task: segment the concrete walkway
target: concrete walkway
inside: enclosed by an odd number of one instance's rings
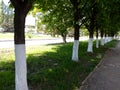
[[[82,84],[82,85],[79,90],[120,90],[120,40],[118,44],[115,48],[113,48],[108,50],[105,55],[101,62],[99,64],[94,70],[86,79]]]

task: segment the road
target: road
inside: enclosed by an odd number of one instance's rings
[[[37,45],[43,45],[48,44],[61,43],[63,42],[62,38],[54,38],[52,39],[37,39],[31,40],[33,39],[29,40],[26,40],[26,46]],[[13,48],[14,46],[14,41],[12,40],[0,40],[0,48]],[[67,38],[67,42],[73,42],[74,39],[72,38]],[[81,38],[80,40],[82,41],[83,40],[87,40],[87,38]]]
[[[26,40],[26,46],[37,45],[42,45],[49,44],[60,43],[64,42],[61,40],[63,39],[57,38],[53,39],[37,39],[31,40],[33,39],[29,40]],[[0,48],[13,48],[14,46],[14,41],[12,40],[0,40]],[[67,39],[68,43],[69,42],[71,41],[72,43],[73,39]]]

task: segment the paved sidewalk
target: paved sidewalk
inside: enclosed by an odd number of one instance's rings
[[[120,90],[120,40],[118,44],[116,47],[116,48],[109,49],[106,53],[103,59],[100,63],[94,70],[86,79],[82,84],[82,85],[79,90]]]

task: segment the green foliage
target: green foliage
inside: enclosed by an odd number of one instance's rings
[[[104,46],[103,46],[98,49],[97,50],[94,46],[94,53],[92,54],[90,54],[86,52],[87,46],[87,42],[80,42],[79,53],[80,62],[78,63],[72,61],[70,55],[71,57],[72,51],[72,43],[64,44],[60,44],[41,46],[27,47],[27,58],[28,76],[28,80],[29,88],[31,88],[31,90],[72,90],[76,90],[81,84],[81,83],[85,78],[94,68],[99,62],[103,56],[105,52],[108,48],[113,47],[115,46],[117,41],[113,41],[111,42],[110,42]],[[14,90],[14,63],[13,58],[14,60],[13,53],[11,53],[15,50],[11,49],[9,50],[12,52],[8,52],[4,53],[2,48],[1,52],[2,51],[0,58],[0,90]],[[3,57],[4,55],[4,59]]]
[[[27,31],[26,36],[31,39],[33,37],[32,32],[28,32]]]
[[[80,33],[82,34],[79,36],[89,36],[89,34],[88,30],[84,27],[82,27]]]
[[[8,6],[4,4],[3,0],[1,0],[0,3],[1,4],[0,7],[0,25],[3,29],[4,27],[4,31],[13,31],[14,30],[13,27],[13,19],[14,17],[13,13],[13,9]]]
[[[42,22],[46,24],[46,32],[50,33],[51,35],[55,35],[55,34],[63,36],[61,37],[66,37],[66,36],[68,32],[68,28],[72,27],[73,20],[71,12],[71,6],[70,2],[66,1],[68,0],[64,1],[60,0],[62,1],[56,1],[52,4],[49,4],[49,5],[45,7],[43,5],[42,9],[44,10],[44,8],[47,8],[47,10],[44,14],[44,16],[42,20]]]
[[[4,14],[3,11],[3,0],[0,0],[0,28],[2,26]]]
[[[91,0],[88,0],[89,3],[84,10],[84,14],[87,20],[86,24],[85,24],[88,29],[91,27],[91,23],[92,20],[94,20],[94,22],[92,22],[92,24],[95,24],[93,25],[92,26],[93,28],[94,26],[94,31],[97,27],[97,29],[102,30],[103,30],[105,34],[107,34],[111,36],[115,36],[113,35],[116,34],[119,30],[120,23],[119,25],[118,21],[120,18],[119,13],[120,15],[120,8],[119,10],[120,6],[119,5],[120,1],[116,0],[107,1],[105,0],[99,0],[95,1]],[[93,30],[88,30],[91,31]]]

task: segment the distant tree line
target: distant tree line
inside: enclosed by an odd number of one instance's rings
[[[3,28],[4,33],[5,32],[13,32],[14,30],[14,26],[13,28],[14,24],[13,26],[14,13],[13,8],[10,8],[10,6],[5,5],[3,1],[4,0],[1,0],[0,3],[0,27]]]

